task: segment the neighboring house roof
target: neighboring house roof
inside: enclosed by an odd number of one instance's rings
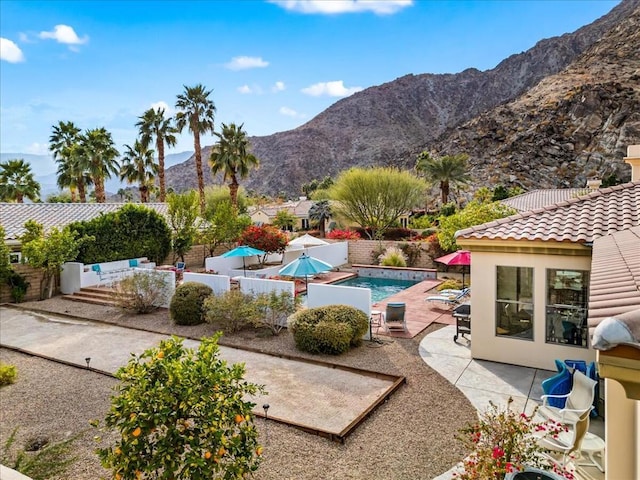
[[[589,303],[589,327],[596,327],[603,319],[640,308],[640,227],[634,227],[629,229],[599,238],[594,242],[592,256]]]
[[[54,227],[61,228],[73,222],[93,219],[105,213],[115,212],[127,204],[121,203],[24,203],[0,203],[0,224],[5,228],[5,240],[17,240],[24,231],[24,225],[27,220],[33,220],[43,225],[45,231]],[[167,203],[146,203],[138,204],[152,209],[167,218]]]
[[[640,225],[640,181],[597,190],[584,196],[569,199],[558,203],[458,231],[455,238],[462,239],[540,240],[546,241],[587,243],[604,236]]]
[[[262,212],[270,218],[275,218],[278,212],[282,210],[285,210],[297,217],[303,218],[307,218],[310,208],[316,202],[309,200],[298,200],[280,204],[266,205],[258,208],[251,213],[253,215],[259,211]]]
[[[512,197],[500,201],[501,203],[510,207],[520,212],[524,212],[545,207],[549,205],[557,204],[573,198],[591,193],[593,190],[586,188],[567,188],[563,189],[544,189],[531,191]]]

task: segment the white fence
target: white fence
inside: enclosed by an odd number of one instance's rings
[[[251,278],[240,278],[239,281],[240,285],[240,289],[243,293],[248,294],[250,293],[255,295],[262,294],[267,294],[273,291],[277,293],[288,292],[293,296],[295,295],[295,286],[294,282],[278,280],[274,280]]]
[[[163,278],[165,285],[164,291],[160,301],[155,306],[164,308],[168,308],[176,288],[176,275],[174,271],[160,270],[141,268],[133,268],[130,274],[136,273],[140,273],[148,275],[154,275]]]
[[[329,305],[349,305],[363,311],[369,320],[371,317],[371,290],[367,288],[351,287],[346,287],[313,283],[308,285],[307,296],[307,304],[309,308],[319,307]],[[367,331],[363,338],[369,340],[369,331]]]
[[[225,275],[201,274],[202,273],[183,272],[183,282],[194,282],[204,284],[208,286],[213,290],[214,294],[219,295],[230,290],[230,277]]]

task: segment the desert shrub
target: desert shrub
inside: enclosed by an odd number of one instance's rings
[[[204,303],[205,317],[206,322],[214,325],[227,333],[231,333],[236,332],[258,321],[260,317],[260,313],[253,296],[249,294],[245,294],[238,290],[231,290],[219,295],[213,295],[207,298]]]
[[[0,362],[0,387],[12,384],[14,383],[17,375],[17,371],[15,366],[7,364]]]
[[[401,249],[396,247],[391,247],[387,248],[385,252],[379,257],[380,265],[386,266],[401,267],[407,267],[407,258]]]
[[[204,303],[207,298],[213,294],[213,290],[207,285],[195,282],[185,282],[177,287],[171,300],[169,309],[171,320],[178,325],[197,325],[205,322],[205,312]]]
[[[409,268],[415,266],[423,251],[423,246],[419,243],[403,243],[398,245],[398,246],[404,254],[406,258],[406,263]]]
[[[262,452],[252,413],[255,404],[245,400],[265,393],[262,387],[246,381],[244,364],[229,365],[219,357],[218,336],[209,338],[203,338],[197,350],[185,348],[181,339],[173,337],[129,360],[128,364],[116,371],[116,378],[120,381],[103,424],[94,420],[93,425],[108,433],[103,442],[110,442],[97,450],[102,466],[112,471],[110,478],[123,479],[245,479],[258,469]]]
[[[447,289],[461,289],[462,287],[462,282],[459,281],[454,279],[450,279],[443,281],[437,288],[438,292]]]
[[[363,237],[356,231],[347,230],[333,229],[326,235],[326,239],[343,240],[357,240]]]
[[[386,229],[382,234],[382,240],[405,240],[411,238],[414,232],[411,229],[395,227]],[[376,238],[373,231],[369,228],[365,229],[360,227],[355,227],[354,230],[361,238]]]
[[[136,272],[132,275],[125,278],[118,283],[116,289],[116,297],[118,305],[125,310],[141,314],[153,311],[160,307],[168,294],[168,283],[166,277],[159,272],[151,270],[147,272]]]
[[[320,307],[303,310],[293,315],[290,321],[289,325],[293,333],[297,348],[310,353],[338,354],[343,353],[353,346],[360,345],[362,337],[368,328],[368,319],[365,313],[353,307],[345,305],[329,305],[331,306]]]
[[[76,457],[72,456],[72,444],[79,436],[74,436],[61,441],[51,443],[46,439],[39,438],[34,441],[28,441],[29,445],[19,449],[14,455],[8,454],[15,442],[18,429],[16,428],[7,439],[0,453],[0,463],[34,480],[46,480],[52,478],[65,478],[64,473],[69,465],[75,461]]]
[[[17,303],[21,303],[23,301],[30,284],[26,279],[26,277],[12,270],[7,276],[6,281],[7,285],[9,285],[12,299]]]
[[[254,322],[257,327],[267,326],[275,336],[283,329],[287,324],[287,318],[295,312],[300,304],[300,298],[294,296],[289,292],[279,292],[271,291],[270,293],[258,295],[254,300],[256,307],[259,311],[259,315],[256,321]]]
[[[419,217],[411,217],[409,222],[409,226],[414,229],[427,229],[432,227],[434,219],[431,215],[423,215]]]

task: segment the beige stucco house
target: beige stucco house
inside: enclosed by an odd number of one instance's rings
[[[311,224],[309,217],[309,211],[315,202],[309,200],[302,196],[299,200],[287,202],[279,204],[273,204],[261,206],[249,210],[250,217],[253,223],[259,225],[272,224],[276,218],[279,211],[284,210],[293,215],[296,219],[296,223],[293,230],[310,230]]]
[[[471,274],[473,287],[471,352],[473,358],[553,370],[555,359],[578,359],[603,362],[611,361],[612,355],[595,351],[590,344],[590,331],[605,318],[640,309],[640,145],[629,146],[625,161],[632,165],[632,182],[607,188],[457,232],[457,244],[472,252]],[[616,374],[605,371],[606,479],[640,479],[640,404],[637,393],[628,395]],[[640,382],[640,349],[629,348],[621,361],[623,374]]]

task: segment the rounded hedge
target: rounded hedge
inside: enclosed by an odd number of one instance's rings
[[[213,290],[208,286],[200,283],[192,282],[185,282],[177,287],[169,305],[170,316],[173,322],[178,325],[197,325],[205,322],[204,313],[205,315],[204,300],[213,294]]]
[[[337,355],[348,351],[351,347],[359,345],[362,341],[362,337],[368,329],[368,319],[365,313],[358,309],[347,305],[332,305],[322,307],[312,308],[300,311],[291,317],[289,325],[291,329],[298,349],[311,353],[320,353]]]

